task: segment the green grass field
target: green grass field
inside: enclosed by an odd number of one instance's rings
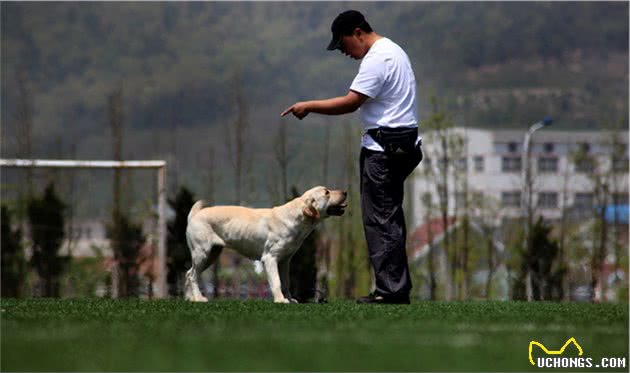
[[[411,371],[542,371],[528,362],[528,347],[531,340],[539,341],[551,349],[559,349],[569,337],[575,337],[584,350],[584,356],[599,362],[601,357],[625,357],[628,365],[628,305],[556,303],[494,302],[416,302],[409,306],[357,305],[349,301],[320,304],[278,305],[262,300],[237,301],[229,300],[212,301],[206,304],[193,304],[182,301],[94,300],[1,300],[1,371]],[[577,356],[576,350],[566,349],[565,356]],[[629,371],[625,368],[605,371]]]

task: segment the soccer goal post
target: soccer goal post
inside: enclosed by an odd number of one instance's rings
[[[155,298],[166,298],[168,294],[166,280],[166,222],[165,218],[166,212],[166,161],[162,160],[142,160],[124,161],[102,160],[64,160],[42,159],[0,159],[0,167],[29,168],[88,168],[97,169],[101,168],[112,169],[120,168],[121,169],[129,168],[138,169],[157,169],[158,226],[157,228],[158,254],[159,269],[154,294]]]

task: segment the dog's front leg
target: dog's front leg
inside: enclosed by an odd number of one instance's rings
[[[292,298],[290,291],[290,258],[285,258],[280,261],[278,266],[279,270],[281,285],[282,292],[286,299],[288,299],[292,303],[299,303],[296,299]]]
[[[274,299],[274,303],[289,303],[289,300],[285,298],[282,292],[281,283],[279,276],[278,265],[276,258],[271,255],[264,255],[261,259],[265,268],[270,288]]]

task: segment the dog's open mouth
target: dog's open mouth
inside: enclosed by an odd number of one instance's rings
[[[328,207],[326,211],[328,215],[335,216],[340,216],[344,214],[346,206],[347,208],[347,203],[341,203],[343,204]]]

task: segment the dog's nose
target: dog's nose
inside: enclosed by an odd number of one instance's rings
[[[345,197],[347,197],[347,191],[343,191],[344,198]]]

